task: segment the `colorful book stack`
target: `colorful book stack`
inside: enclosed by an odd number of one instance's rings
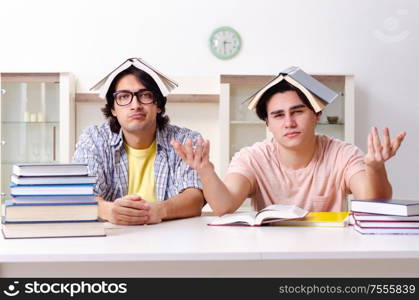
[[[98,221],[98,204],[92,189],[96,181],[96,177],[88,175],[87,165],[83,164],[18,164],[13,166],[13,174],[11,178],[11,200],[6,200],[2,227],[3,235],[7,238],[63,237],[100,236],[105,236],[103,222]]]
[[[351,200],[351,208],[352,212],[350,222],[356,231],[363,234],[419,234],[419,201],[412,201],[391,199],[391,200],[368,201],[364,200]]]

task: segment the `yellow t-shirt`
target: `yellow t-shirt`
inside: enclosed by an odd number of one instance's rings
[[[157,198],[156,193],[154,173],[154,163],[156,156],[156,140],[146,149],[135,149],[130,147],[124,143],[124,147],[127,153],[128,161],[128,194],[130,195],[135,194],[140,196],[149,203],[155,202]]]

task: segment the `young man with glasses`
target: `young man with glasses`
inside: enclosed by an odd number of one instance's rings
[[[204,202],[200,181],[196,172],[179,159],[169,142],[174,139],[184,141],[188,139],[197,140],[199,134],[188,129],[170,125],[169,118],[165,114],[166,97],[164,97],[157,84],[149,74],[132,66],[118,74],[112,82],[106,94],[106,104],[102,111],[109,122],[98,126],[93,126],[84,131],[77,145],[73,161],[88,164],[90,174],[96,175],[98,179],[95,188],[99,203],[99,217],[116,224],[131,225],[158,223],[166,219],[199,216]]]

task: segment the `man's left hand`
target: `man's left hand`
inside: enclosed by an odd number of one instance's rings
[[[164,206],[164,202],[160,202],[159,200],[159,202],[149,203],[147,204],[151,207],[150,208],[148,212],[148,219],[146,223],[149,224],[156,224],[162,222],[162,221],[166,216],[166,211]]]
[[[364,160],[366,165],[373,169],[383,168],[385,162],[395,155],[401,144],[406,135],[406,132],[402,132],[394,139],[390,141],[390,136],[389,129],[385,127],[382,131],[383,137],[383,143],[381,143],[378,132],[377,128],[373,127],[370,134],[368,136],[368,152],[366,155]]]

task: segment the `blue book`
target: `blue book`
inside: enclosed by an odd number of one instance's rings
[[[39,195],[34,196],[28,195],[30,196],[17,196],[13,198],[13,202],[17,204],[44,204],[77,203],[97,203],[96,195],[55,195],[37,196]]]
[[[313,77],[306,73],[298,67],[293,66],[281,72],[281,74],[285,75],[290,77],[314,94],[323,101],[327,102],[329,104],[338,98],[338,94],[322,83],[317,80]]]
[[[23,204],[15,203],[11,200],[6,200],[5,205],[5,215],[4,222],[49,222],[72,221],[94,221],[98,219],[98,203],[73,203],[47,204],[45,203],[41,204],[37,203],[29,204]]]

